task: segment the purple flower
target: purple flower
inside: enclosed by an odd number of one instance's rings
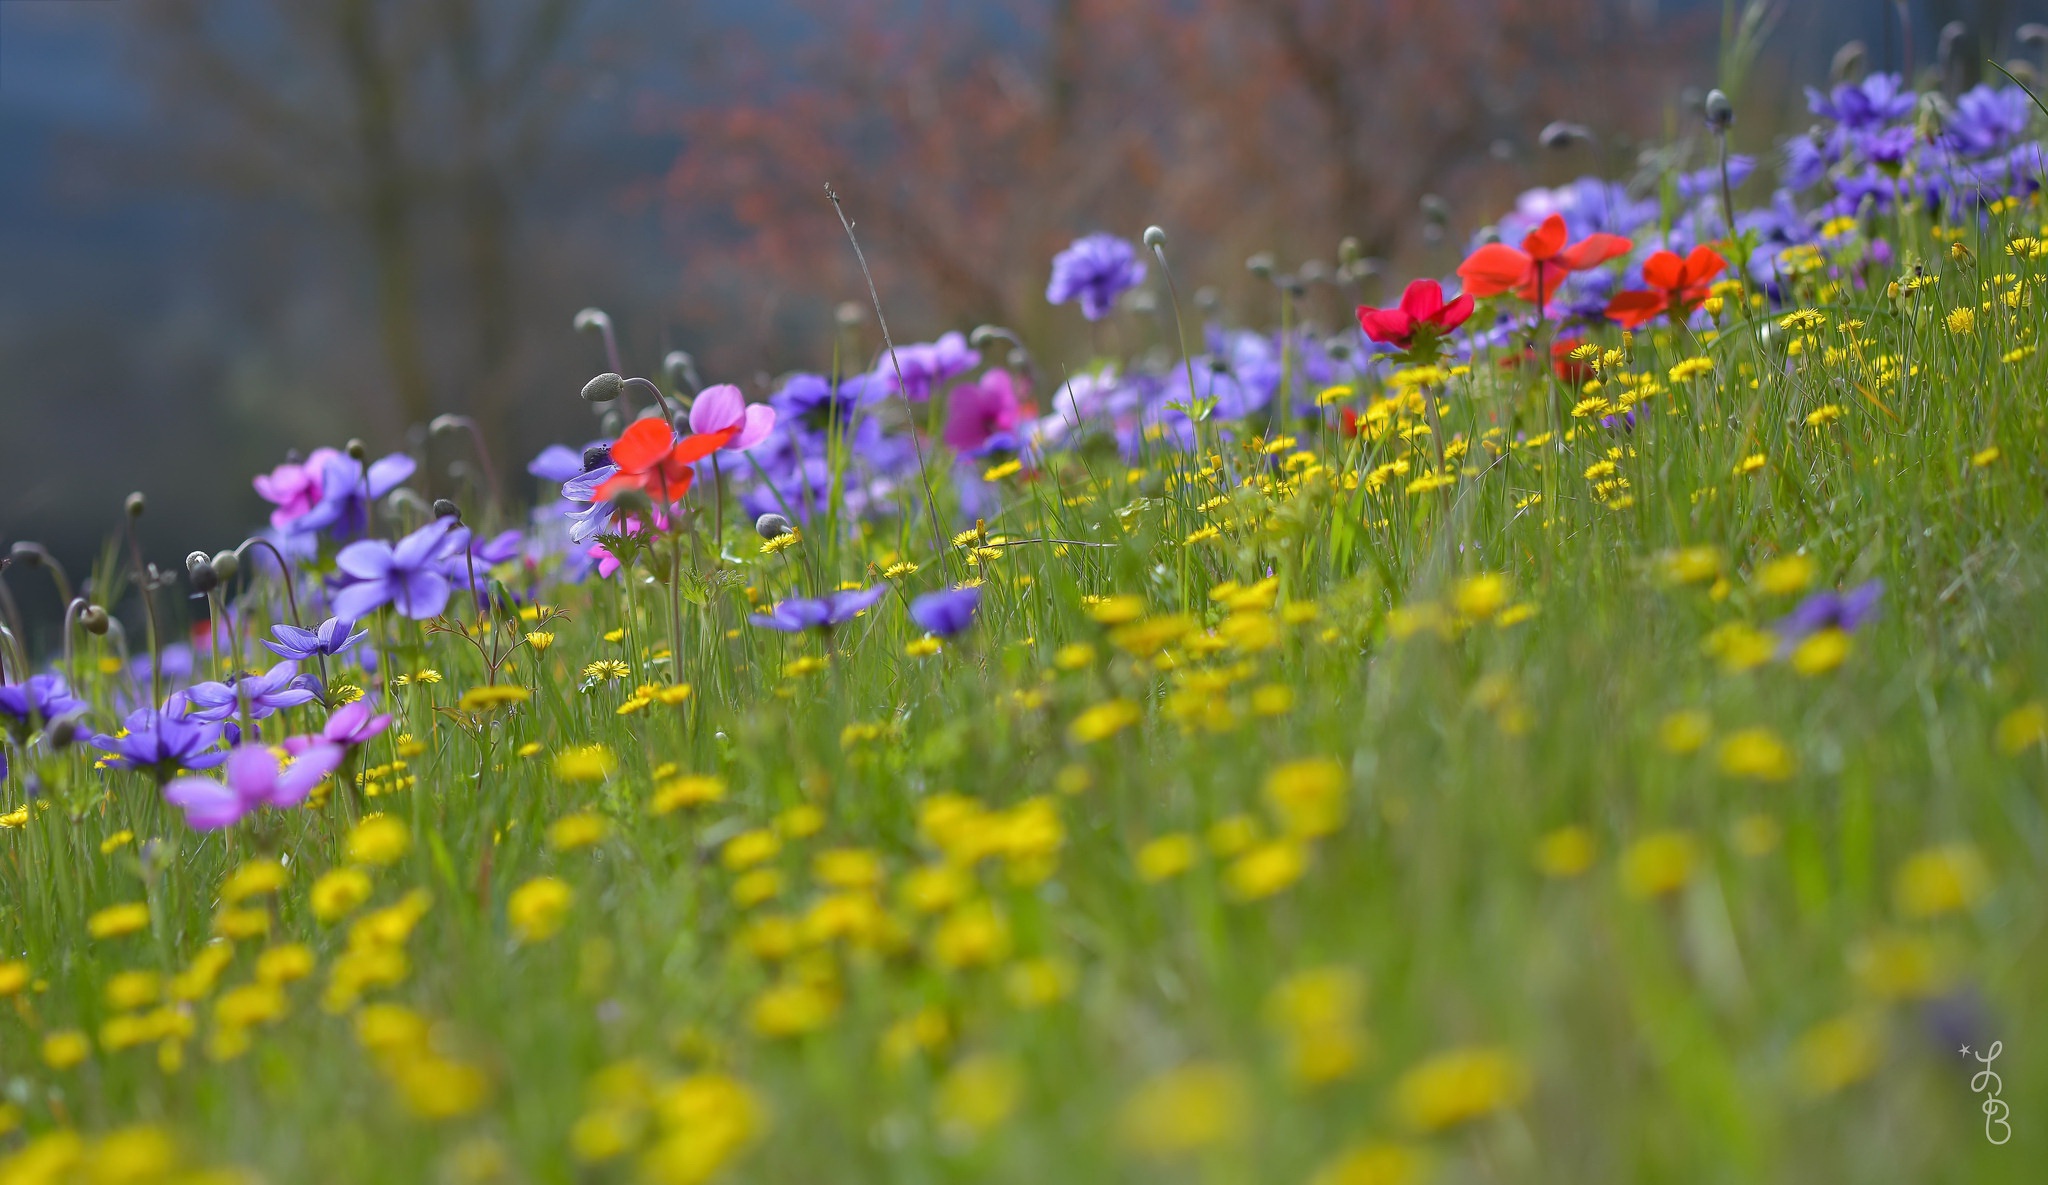
[[[552,483],[566,482],[584,471],[583,455],[560,444],[550,444],[527,467],[527,471],[533,476]]]
[[[225,682],[213,681],[198,683],[181,694],[189,709],[188,718],[210,722],[223,722],[240,714],[244,704],[251,719],[261,719],[283,709],[312,702],[319,697],[298,674],[296,660],[278,663],[265,673],[238,675]]]
[[[885,357],[874,374],[891,391],[897,390],[897,369],[902,373],[901,389],[908,400],[924,401],[943,383],[974,368],[981,362],[981,353],[970,348],[964,336],[957,331],[944,334],[937,342],[916,344],[896,349],[894,363]]]
[[[1912,111],[1915,101],[1914,93],[1903,88],[1901,77],[1895,74],[1874,74],[1857,83],[1837,85],[1826,97],[1812,88],[1807,88],[1809,107],[1813,113],[1834,121],[1849,129],[1859,129],[1881,125],[1904,116]]]
[[[2032,102],[2022,89],[2011,86],[2001,88],[1981,84],[1957,97],[1954,112],[1943,132],[1943,142],[1965,156],[1981,156],[2000,151],[2024,135],[2033,110]]]
[[[1146,266],[1130,242],[1114,235],[1099,233],[1079,238],[1054,258],[1046,296],[1050,304],[1059,305],[1079,298],[1084,317],[1091,321],[1099,320],[1111,313],[1118,295],[1142,283],[1146,275]]]
[[[330,656],[337,655],[367,638],[367,631],[352,631],[355,623],[352,619],[337,617],[326,620],[315,631],[284,624],[274,626],[272,632],[277,641],[264,640],[263,645],[281,657],[302,661],[321,655]]]
[[[973,622],[982,594],[980,585],[947,589],[925,594],[914,599],[909,608],[909,615],[914,622],[932,634],[941,637],[950,637],[965,631]]]
[[[209,752],[223,734],[219,724],[150,707],[130,712],[124,721],[125,729],[121,735],[101,734],[92,738],[94,746],[115,755],[108,763],[112,767],[148,770],[165,779],[177,770],[210,768],[227,759],[224,752]]]
[[[164,799],[183,810],[189,827],[203,831],[230,827],[262,805],[285,809],[303,802],[312,789],[340,765],[345,751],[336,744],[317,744],[301,749],[288,766],[281,766],[276,755],[266,746],[250,745],[237,748],[225,755],[224,780],[199,777],[179,777],[164,785]]]
[[[370,504],[382,498],[411,476],[417,466],[412,458],[404,454],[392,454],[371,463],[366,473],[362,463],[342,454],[331,454],[326,459],[324,469],[320,475],[318,502],[289,525],[295,533],[328,529],[336,538],[349,538],[361,533],[367,523]]]
[[[390,714],[375,714],[367,701],[359,700],[343,706],[333,713],[320,733],[314,736],[287,738],[283,743],[288,752],[297,753],[318,743],[330,743],[347,747],[361,746],[390,728],[393,718]]]
[[[737,434],[720,449],[743,452],[753,449],[767,439],[776,422],[777,412],[773,406],[764,403],[748,404],[739,387],[728,383],[707,388],[696,396],[689,413],[689,423],[692,434],[710,434],[737,428]]]
[[[1852,633],[1873,615],[1883,592],[1882,581],[1874,580],[1844,592],[1825,590],[1809,595],[1788,615],[1777,624],[1776,631],[1787,644],[1793,644],[1813,634],[1830,628]]]
[[[52,721],[85,707],[84,702],[72,695],[63,677],[54,673],[32,675],[25,683],[0,685],[0,721],[17,741],[24,741],[29,732]]]
[[[403,615],[416,621],[441,614],[450,596],[451,585],[441,570],[453,522],[445,519],[428,524],[394,544],[379,539],[360,540],[345,547],[336,555],[336,565],[348,580],[332,598],[337,615],[359,620],[390,603]],[[454,543],[458,553],[466,541],[467,531]]]
[[[870,588],[838,592],[826,598],[791,598],[780,603],[768,614],[750,614],[750,621],[757,626],[792,633],[812,629],[828,629],[848,621],[876,603],[887,593],[887,586],[879,585]]]
[[[951,393],[944,435],[947,444],[962,454],[974,455],[993,447],[1015,447],[1013,432],[1021,418],[1015,379],[1005,370],[988,371],[978,382],[961,385]]]
[[[256,476],[252,484],[259,495],[276,506],[270,517],[272,526],[281,531],[295,529],[295,524],[319,504],[323,493],[323,477],[329,460],[345,459],[340,452],[329,447],[315,450],[304,462],[288,462],[278,466],[270,473]]]

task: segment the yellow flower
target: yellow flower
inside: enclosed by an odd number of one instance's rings
[[[1972,908],[1988,895],[1991,885],[1990,873],[1975,848],[1964,842],[1923,849],[1909,858],[1899,869],[1894,880],[1894,902],[1900,913],[1910,918],[1925,919]]]
[[[17,960],[0,961],[0,999],[18,994],[32,982],[32,970],[25,961]]]
[[[1711,374],[1714,368],[1712,360],[1704,357],[1696,357],[1683,360],[1671,367],[1668,373],[1668,380],[1675,384]]]
[[[1513,589],[1503,575],[1487,573],[1474,576],[1460,582],[1453,595],[1453,606],[1462,617],[1475,621],[1484,621],[1492,618],[1508,603]]]
[[[554,761],[554,771],[557,777],[570,782],[596,782],[605,780],[616,770],[617,761],[610,749],[600,744],[593,744],[565,750],[557,754]]]
[[[1325,967],[1299,972],[1278,983],[1268,994],[1264,1008],[1265,1023],[1279,1036],[1289,1073],[1297,1083],[1308,1086],[1324,1085],[1350,1075],[1364,1059],[1366,1040],[1359,1023],[1366,991],[1362,977],[1346,967]]]
[[[1285,890],[1301,879],[1307,868],[1307,851],[1299,841],[1291,838],[1270,841],[1254,846],[1232,862],[1226,872],[1226,882],[1232,895],[1241,900],[1257,900],[1266,898]]]
[[[1711,719],[1705,712],[1697,710],[1681,710],[1667,715],[1659,726],[1659,742],[1670,754],[1685,755],[1698,751],[1711,735]]]
[[[721,852],[721,862],[729,871],[741,871],[774,857],[781,850],[781,839],[774,831],[766,829],[754,829],[736,835],[726,842]]]
[[[941,649],[941,642],[933,636],[913,640],[905,645],[904,652],[906,657],[917,658],[927,657],[939,653]]]
[[[161,992],[161,977],[153,971],[130,970],[117,973],[108,980],[105,991],[108,1007],[118,1011],[126,1011],[146,1007],[156,1002]]]
[[[2005,715],[1996,728],[1996,742],[2000,750],[2007,755],[2015,755],[2048,741],[2048,703],[2036,700],[2022,705]]]
[[[1697,860],[1696,846],[1690,835],[1682,831],[1664,831],[1651,834],[1637,841],[1623,854],[1620,871],[1623,888],[1631,896],[1641,898],[1668,895],[1683,887],[1690,879]]]
[[[1529,1072],[1513,1054],[1498,1048],[1463,1048],[1437,1055],[1407,1072],[1395,1086],[1396,1110],[1411,1127],[1423,1131],[1436,1131],[1519,1104],[1529,1091]]]
[[[235,1028],[244,1028],[273,1023],[283,1018],[288,1010],[288,1002],[282,990],[274,984],[260,982],[241,985],[224,992],[214,1003],[215,1024]]]
[[[387,866],[402,858],[410,848],[410,835],[406,824],[397,818],[382,814],[365,816],[351,830],[345,843],[350,860],[378,867]]]
[[[558,819],[547,828],[547,844],[556,851],[575,851],[601,842],[609,835],[610,823],[604,816],[589,812],[577,812]]]
[[[1023,1076],[1021,1070],[1009,1060],[991,1056],[977,1056],[964,1059],[950,1070],[939,1085],[934,1107],[936,1116],[942,1125],[971,1136],[986,1132],[1001,1124],[1014,1112],[1023,1092]]]
[[[1264,791],[1267,803],[1288,833],[1301,838],[1315,838],[1330,834],[1343,827],[1348,811],[1348,793],[1343,766],[1328,758],[1311,758],[1288,763],[1274,769],[1265,780]]]
[[[1961,336],[1974,334],[1976,327],[1976,314],[1975,309],[1965,306],[1956,308],[1947,314],[1944,323],[1951,334]]]
[[[513,685],[492,685],[468,689],[458,700],[457,709],[464,712],[489,711],[502,707],[528,701],[532,694],[528,688]]]
[[[318,921],[330,924],[352,912],[366,901],[372,893],[372,883],[368,875],[359,868],[347,867],[332,870],[316,880],[311,890],[311,904]]]
[[[1424,1159],[1418,1151],[1404,1145],[1389,1143],[1372,1143],[1349,1149],[1324,1165],[1310,1179],[1309,1185],[1415,1185],[1422,1180],[1425,1169]]]
[[[87,928],[91,937],[98,939],[119,937],[134,933],[147,927],[150,922],[149,906],[141,901],[111,906],[96,912],[88,919]]]
[[[984,901],[974,901],[955,907],[932,933],[932,960],[940,967],[949,970],[994,964],[1001,961],[1009,952],[1010,933],[1007,921],[992,905]]]
[[[1868,1013],[1852,1012],[1814,1026],[1801,1037],[1794,1050],[1795,1067],[1803,1086],[1813,1095],[1832,1094],[1869,1076],[1882,1058],[1883,1035],[1879,1020]]]
[[[77,1065],[85,1060],[92,1052],[88,1037],[76,1030],[59,1030],[47,1034],[42,1040],[40,1050],[42,1059],[51,1069],[61,1072]]]
[[[543,653],[552,646],[555,640],[555,633],[548,631],[530,631],[523,636],[527,645],[537,653]]]
[[[1144,614],[1144,601],[1139,597],[1127,594],[1095,599],[1086,606],[1089,616],[1099,623],[1106,625],[1120,625],[1135,621]]]
[[[658,788],[649,805],[650,813],[659,816],[681,809],[722,801],[726,795],[727,787],[720,777],[704,775],[687,775],[666,781]]]
[[[132,831],[124,829],[114,833],[100,842],[99,849],[102,854],[109,854],[133,842],[134,836]]]
[[[1774,635],[1741,622],[1730,622],[1716,628],[1704,640],[1702,649],[1719,660],[1724,670],[1733,673],[1751,670],[1769,661],[1776,654],[1777,643]]]
[[[1709,582],[1721,573],[1725,562],[1723,554],[1717,549],[1710,546],[1697,546],[1666,552],[1661,558],[1661,568],[1666,582],[1677,584],[1697,584]]]
[[[1917,934],[1898,933],[1877,935],[1858,944],[1849,951],[1849,967],[1862,990],[1881,1000],[1924,999],[1936,996],[1946,990],[1952,977],[1952,969],[1944,952],[1930,938]]]
[[[1123,1144],[1139,1154],[1156,1158],[1179,1157],[1220,1144],[1233,1142],[1246,1134],[1251,1098],[1239,1074],[1229,1067],[1208,1063],[1191,1063],[1155,1077],[1138,1088],[1121,1108],[1118,1125]]]
[[[1022,1010],[1032,1010],[1054,1004],[1070,995],[1075,985],[1076,973],[1071,965],[1059,959],[1047,957],[1020,962],[1011,968],[1005,978],[1005,991],[1012,1004]]]
[[[222,899],[229,903],[238,903],[249,898],[274,893],[287,883],[287,872],[276,859],[260,858],[243,863],[230,877],[221,890]]]
[[[1722,771],[1730,776],[1763,781],[1783,781],[1791,777],[1796,768],[1796,761],[1790,750],[1768,729],[1759,727],[1741,730],[1728,736],[1719,747],[1718,760]]]
[[[1993,444],[1973,454],[1971,461],[1972,466],[1976,468],[1985,468],[1997,462],[2002,456],[2001,450]]]
[[[508,920],[521,940],[530,943],[543,941],[553,936],[565,921],[574,897],[574,891],[565,881],[549,876],[540,876],[527,881],[512,892],[507,903]]]
[[[1770,595],[1788,595],[1803,591],[1811,585],[1817,576],[1817,565],[1811,557],[1801,554],[1792,554],[1762,564],[1756,570],[1754,581],[1759,590]]]
[[[273,984],[282,984],[299,980],[311,974],[315,965],[315,957],[311,948],[301,943],[288,943],[266,949],[258,958],[255,973],[258,982]]]
[[[697,1185],[711,1178],[755,1141],[766,1125],[765,1109],[752,1090],[737,1080],[719,1073],[699,1073],[664,1088],[655,1100],[654,1111],[666,1135],[645,1154],[640,1164],[647,1180],[657,1185]]]
[[[1560,879],[1571,879],[1583,874],[1594,863],[1595,847],[1592,835],[1584,826],[1569,825],[1552,831],[1542,837],[1536,848],[1535,863],[1544,875]]]
[[[1074,742],[1082,744],[1095,743],[1113,736],[1138,722],[1142,717],[1142,711],[1136,703],[1123,699],[1116,699],[1085,709],[1070,724],[1068,735]]]
[[[1139,848],[1139,878],[1151,884],[1174,878],[1194,867],[1194,837],[1180,832],[1152,839]]]
[[[1064,671],[1075,671],[1085,669],[1094,663],[1096,655],[1095,648],[1087,643],[1072,643],[1060,648],[1054,655],[1054,665]]]
[[[1839,667],[1847,658],[1852,648],[1850,636],[1842,629],[1828,628],[1812,633],[1798,644],[1790,657],[1790,663],[1799,674],[1809,677],[1827,673]]]
[[[756,998],[750,1016],[750,1024],[759,1035],[773,1038],[798,1036],[822,1028],[834,1018],[838,1006],[836,998],[821,987],[809,983],[795,982],[772,987]]]
[[[1737,820],[1732,829],[1732,841],[1737,851],[1746,857],[1757,858],[1767,854],[1776,848],[1782,836],[1782,829],[1775,819],[1768,815],[1757,813],[1746,815]]]

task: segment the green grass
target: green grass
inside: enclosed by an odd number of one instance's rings
[[[1716,340],[1646,332],[1616,368],[1657,382],[1631,434],[1602,430],[1548,374],[1480,362],[1425,387],[1438,430],[1403,441],[1419,401],[1370,442],[1309,425],[1269,460],[1246,435],[1202,457],[1067,452],[1039,478],[1003,477],[991,535],[1079,540],[935,555],[919,518],[766,556],[735,519],[741,562],[690,586],[679,672],[650,659],[668,644],[668,590],[650,581],[544,587],[555,643],[501,675],[532,700],[480,714],[454,708],[486,676],[466,642],[398,619],[375,625],[388,673],[441,674],[380,697],[402,720],[355,767],[408,763],[307,810],[266,814],[223,836],[191,833],[139,775],[97,772],[85,747],[15,761],[0,839],[0,945],[32,973],[0,1019],[8,1145],[51,1155],[55,1132],[135,1130],[86,1151],[108,1181],[161,1131],[195,1164],[237,1166],[267,1181],[554,1180],[1374,1182],[2035,1181],[2048,1115],[2045,747],[2028,724],[2048,690],[2042,261],[2006,245],[2042,228],[2034,205],[1959,231],[1962,254],[1917,231],[1932,284],[1897,296],[1802,277],[1787,308],[1766,313],[1730,294]],[[148,1044],[106,1049],[112,975],[186,970],[210,939],[231,872],[266,856],[289,860],[283,890],[247,901],[268,923]],[[1795,553],[1812,559],[1812,590],[1884,580],[1882,605],[1836,668],[1804,675],[1758,638],[1804,594],[1761,587],[1759,568]],[[867,583],[907,556],[895,595],[825,641],[752,629],[747,604],[843,580]],[[411,842],[357,912],[323,925],[311,900],[365,810],[403,821]],[[398,981],[328,1000],[359,919],[425,892]],[[920,658],[901,600],[972,572],[988,582],[975,629]],[[306,943],[318,969],[283,988],[283,1016],[239,1027],[218,1014],[266,946]],[[1988,1144],[1972,1071],[1933,1013],[1966,1014],[1973,1045],[1999,1039],[2012,1142]],[[521,939],[507,897],[542,875],[574,890],[558,932]],[[737,903],[736,835],[775,833],[778,896]],[[677,774],[721,778],[723,799],[655,816],[649,802]],[[92,939],[86,918],[120,902],[147,902],[146,929]],[[610,821],[594,846],[555,851],[549,827],[582,812]],[[1432,1093],[1414,1073],[1449,1052],[1496,1050]],[[1185,834],[1186,871],[1149,881],[1139,851]],[[430,1026],[412,1033],[386,1009],[381,1053],[360,1039],[369,1004],[403,1004]],[[1277,774],[1325,816],[1295,830],[1267,792]],[[1116,700],[1136,706],[1136,723],[1091,740],[1073,726]],[[682,680],[691,698],[618,714],[634,686]],[[48,1065],[44,1038],[72,1029],[98,1046],[75,1066]],[[616,757],[609,776],[580,781],[558,755],[596,744]],[[1469,448],[1445,489],[1408,491],[1454,439]],[[861,860],[819,868],[822,851],[873,852],[885,881],[866,888]],[[1104,597],[1138,598],[1139,627],[1103,625]],[[1760,767],[1728,772],[1745,730],[1764,730]],[[1349,1148],[1385,1144],[1349,1176],[1315,1177]],[[106,641],[79,635],[79,666],[100,671]],[[763,1032],[764,998],[806,1032]],[[634,674],[589,681],[584,665],[612,658]],[[277,613],[275,589],[257,582],[248,611]],[[1702,356],[1711,373],[1674,382],[1670,367]],[[1802,307],[1822,314],[1810,332],[1783,326]],[[1707,731],[1674,746],[1675,714]],[[1376,490],[1360,476],[1406,459]],[[21,811],[31,767],[44,797]]]

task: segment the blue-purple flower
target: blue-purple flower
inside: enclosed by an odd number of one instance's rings
[[[188,708],[188,719],[219,723],[238,717],[245,709],[250,719],[265,718],[280,710],[312,702],[319,697],[299,674],[297,661],[284,661],[261,674],[242,674],[225,681],[209,681],[196,684],[178,695]]]
[[[303,514],[290,523],[289,529],[295,533],[326,529],[337,538],[351,538],[361,533],[367,524],[370,505],[385,496],[412,475],[416,467],[414,460],[405,454],[392,454],[371,463],[366,470],[364,464],[342,453],[327,457],[320,479],[318,500]]]
[[[1046,295],[1049,302],[1056,305],[1079,299],[1083,316],[1091,322],[1107,317],[1121,293],[1142,283],[1146,275],[1146,266],[1130,242],[1115,235],[1100,233],[1079,238],[1054,258]]]
[[[444,610],[452,589],[441,568],[449,552],[460,554],[467,541],[467,531],[455,532],[451,519],[433,521],[394,544],[383,540],[360,540],[341,549],[335,561],[347,582],[333,596],[336,615],[360,620],[389,603],[404,616],[416,620],[434,617]]]
[[[214,767],[226,759],[226,753],[214,750],[224,731],[219,724],[149,706],[127,714],[122,733],[95,735],[93,745],[113,755],[106,763],[112,767],[145,770],[164,780],[181,769],[201,769]]]
[[[1777,624],[1776,631],[1787,644],[1794,644],[1816,633],[1830,629],[1853,632],[1873,616],[1883,591],[1882,581],[1874,580],[1843,592],[1824,590],[1809,595],[1788,615]]]
[[[265,639],[263,645],[283,658],[302,661],[316,657],[337,655],[367,638],[367,631],[354,630],[354,620],[337,616],[324,622],[314,631],[286,624],[278,624],[271,629],[276,641]]]
[[[850,620],[879,601],[888,591],[885,585],[877,585],[870,588],[837,592],[825,598],[792,598],[777,604],[769,614],[750,614],[750,620],[755,626],[793,633],[811,629],[828,629]]]
[[[55,673],[45,673],[32,676],[21,684],[0,684],[0,723],[18,742],[24,741],[29,733],[55,720],[85,707],[85,703],[72,694],[62,676]]]
[[[301,749],[288,765],[281,765],[276,755],[264,745],[244,745],[224,755],[223,779],[189,776],[176,778],[163,786],[164,799],[184,811],[188,826],[200,831],[228,828],[263,805],[284,809],[302,803],[314,788],[340,765],[346,752],[340,745],[322,743]]]
[[[983,591],[979,585],[950,588],[921,595],[911,602],[908,613],[913,621],[931,634],[942,638],[957,635],[972,626]]]

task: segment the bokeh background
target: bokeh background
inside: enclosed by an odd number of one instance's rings
[[[987,321],[1014,326],[1048,359],[1129,347],[1044,304],[1048,256],[1078,232],[1169,227],[1178,270],[1217,313],[1267,320],[1273,292],[1242,261],[1268,250],[1287,268],[1333,257],[1346,234],[1398,275],[1448,270],[1481,223],[1522,188],[1594,170],[1625,175],[1645,149],[1695,135],[1690,105],[1718,81],[1738,97],[1737,148],[1768,157],[1773,138],[1804,125],[1799,83],[1823,81],[1838,46],[1860,37],[1874,67],[1933,66],[1944,25],[1964,22],[1948,68],[2025,55],[2014,30],[2044,16],[2045,0],[1913,0],[1904,26],[1895,0],[1779,0],[1758,65],[1731,78],[1732,41],[1748,35],[1721,0],[0,0],[0,546],[35,538],[80,571],[115,526],[128,490],[149,493],[145,536],[158,562],[235,544],[263,515],[248,478],[297,450],[360,436],[381,452],[441,411],[476,416],[508,484],[530,491],[522,466],[546,442],[584,440],[592,425],[577,392],[605,355],[570,323],[585,305],[612,313],[632,373],[655,374],[666,350],[690,350],[706,378],[764,391],[778,372],[828,366],[835,342],[865,357],[878,341],[872,325],[838,326],[835,310],[865,293],[822,186],[832,183],[857,221],[899,343]],[[451,488],[476,476],[467,449],[435,445],[430,478]],[[1599,143],[1546,152],[1536,134],[1560,118],[1588,125]],[[8,578],[31,619],[56,613],[47,581]],[[1309,310],[1332,327],[1348,315],[1327,288]],[[1420,212],[1432,194],[1449,214],[1439,227]]]

